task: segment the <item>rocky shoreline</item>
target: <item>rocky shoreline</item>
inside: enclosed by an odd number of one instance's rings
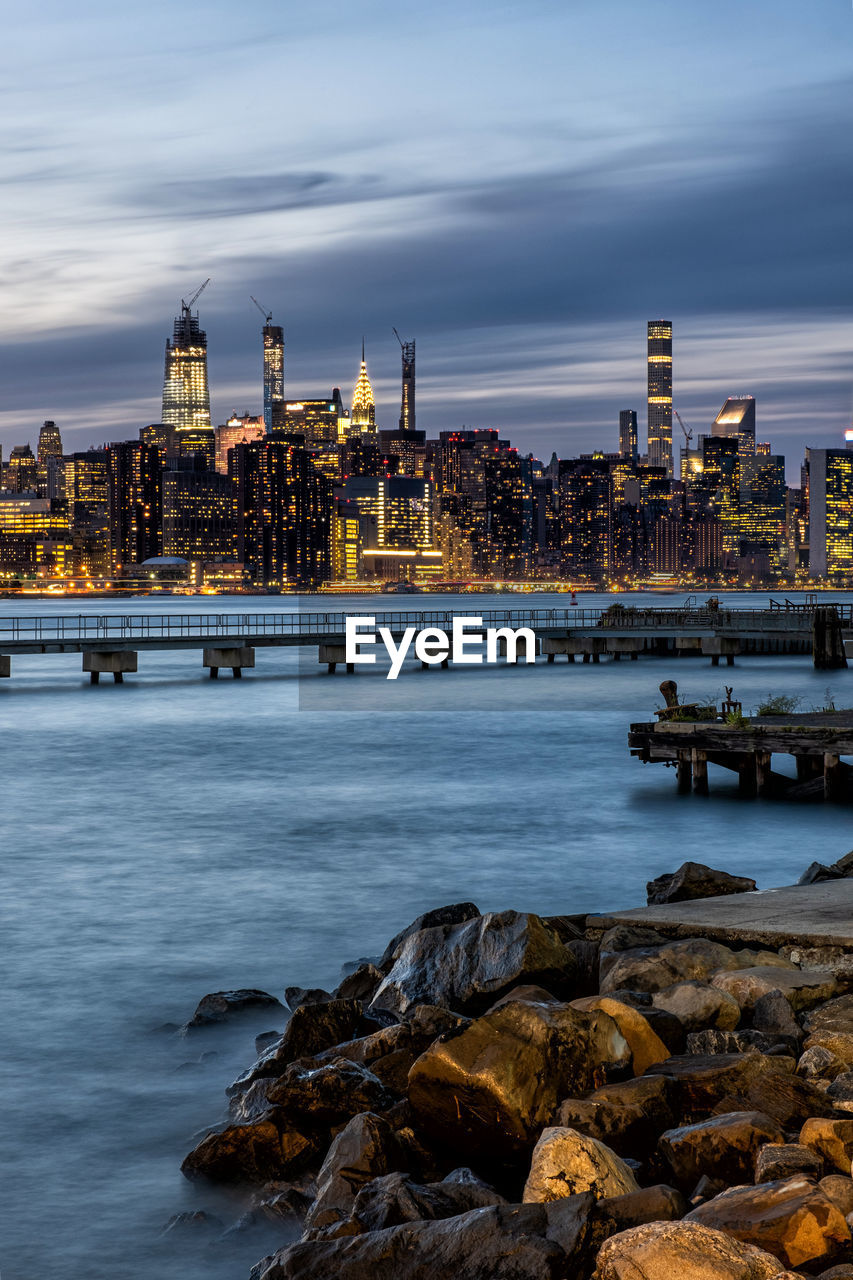
[[[669,939],[645,927],[596,928],[596,917],[540,916],[512,911],[483,914],[470,902],[429,911],[392,939],[381,958],[355,966],[335,991],[287,989],[290,1016],[283,1031],[258,1038],[259,1059],[228,1089],[230,1120],[203,1138],[181,1165],[185,1177],[250,1190],[251,1203],[243,1222],[281,1223],[282,1249],[256,1263],[250,1280],[704,1280],[853,1280],[853,957],[837,947],[764,949],[728,946],[701,937]],[[755,883],[690,863],[649,885],[649,901],[668,902],[753,890]],[[276,998],[255,990],[205,996],[187,1030],[232,1018],[246,1008],[282,1010]],[[804,881],[853,874],[853,854],[828,868],[813,863]]]

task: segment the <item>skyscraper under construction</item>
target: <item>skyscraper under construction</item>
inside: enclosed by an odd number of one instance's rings
[[[212,456],[213,446],[207,366],[207,344],[206,333],[200,329],[198,313],[193,314],[192,307],[209,281],[205,281],[188,302],[181,300],[181,314],[175,319],[172,339],[166,342],[164,385],[162,407],[162,423],[175,427],[181,453],[193,452],[192,443],[198,443],[199,449],[207,449],[209,436],[209,447]]]
[[[395,328],[394,332],[400,344],[402,360],[402,387],[401,410],[399,421],[399,430],[415,431],[415,339],[404,343]]]

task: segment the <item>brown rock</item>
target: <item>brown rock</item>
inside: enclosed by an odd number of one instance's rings
[[[311,1057],[327,1049],[349,1040],[355,1035],[365,1035],[378,1029],[379,1022],[365,1019],[361,1002],[354,1000],[329,1000],[322,1003],[311,1003],[298,1006],[292,1014],[281,1038],[242,1076],[227,1091],[230,1097],[244,1093],[253,1082],[259,1079],[282,1075],[289,1063],[304,1057]]]
[[[807,1079],[822,1079],[830,1081],[845,1071],[845,1065],[832,1052],[821,1046],[814,1046],[805,1050],[798,1060],[796,1073]]]
[[[740,1020],[741,1010],[734,998],[713,985],[696,981],[679,983],[653,994],[652,1001],[654,1007],[673,1014],[678,1017],[687,1032],[701,1031],[707,1028],[716,1028],[726,1031],[734,1031]]]
[[[414,934],[426,929],[458,924],[480,916],[479,908],[471,902],[453,904],[433,909],[417,917],[412,923],[402,930],[391,940],[378,964],[378,968],[384,973],[388,972],[396,959],[404,942]]]
[[[602,947],[600,962],[600,991],[604,994],[621,989],[649,992],[661,991],[677,983],[694,980],[705,981],[718,970],[736,967],[737,962],[732,951],[721,944],[699,938],[669,941],[662,946],[643,946],[615,952],[607,951]]]
[[[837,1206],[846,1219],[853,1211],[853,1178],[839,1174],[830,1174],[819,1181],[820,1188]]]
[[[647,905],[653,905],[700,899],[755,891],[757,886],[754,880],[729,874],[723,871],[715,870],[697,862],[685,862],[675,873],[661,876],[647,884]]]
[[[415,1004],[438,1004],[462,1013],[484,1012],[502,995],[521,983],[537,983],[556,995],[574,996],[577,963],[571,951],[534,915],[510,911],[483,915],[460,923],[437,926],[411,934],[397,948],[394,963],[374,995],[372,1005],[402,1015]]]
[[[409,1221],[442,1219],[490,1205],[508,1203],[496,1191],[478,1178],[469,1169],[458,1169],[439,1182],[418,1185],[406,1173],[396,1172],[373,1180],[359,1191],[354,1202],[353,1216],[362,1231],[383,1230]]]
[[[814,1117],[807,1120],[800,1131],[799,1142],[820,1154],[825,1160],[828,1167],[839,1170],[846,1175],[850,1174],[853,1157],[853,1120]]]
[[[757,1152],[763,1144],[784,1141],[784,1132],[772,1119],[758,1112],[731,1112],[694,1124],[668,1130],[660,1137],[659,1148],[672,1171],[676,1185],[689,1191],[703,1174],[728,1184],[742,1182],[752,1177]]]
[[[831,998],[837,990],[837,983],[832,975],[821,971],[791,970],[765,966],[716,973],[712,979],[712,984],[731,995],[743,1010],[752,1010],[758,1000],[774,991],[781,991],[794,1010],[805,1010]]]
[[[267,1091],[268,1102],[279,1106],[303,1128],[321,1128],[341,1124],[361,1112],[387,1110],[398,1100],[368,1068],[343,1058],[337,1058],[330,1062],[320,1064],[304,1059],[289,1065],[283,1076],[272,1082]],[[254,1087],[266,1083],[260,1080]]]
[[[562,1004],[515,1001],[502,1006],[436,1041],[415,1063],[409,1075],[409,1102],[424,1129],[455,1150],[510,1156],[528,1152],[555,1113],[560,1099],[587,1093],[591,1087],[628,1071],[631,1059],[629,1047],[614,1021],[602,1012],[583,1013]]]
[[[341,999],[356,999],[367,1003],[371,1001],[384,976],[383,972],[373,964],[369,962],[364,962],[344,978],[335,991],[335,997]]]
[[[677,1114],[689,1123],[705,1118],[713,1112],[754,1110],[764,1113],[786,1129],[799,1125],[809,1116],[833,1114],[822,1093],[807,1082],[793,1075],[794,1060],[789,1057],[748,1054],[674,1057],[650,1069],[650,1073],[662,1074],[671,1080],[675,1090],[674,1104]]]
[[[572,1007],[587,1011],[599,1010],[613,1019],[627,1042],[632,1054],[632,1069],[635,1076],[640,1076],[653,1064],[664,1061],[670,1056],[668,1048],[652,1029],[642,1012],[624,1003],[607,997],[598,996],[572,1001]]]
[[[587,1252],[590,1257],[595,1254],[607,1238],[630,1228],[652,1222],[677,1221],[688,1211],[689,1206],[679,1191],[662,1183],[619,1196],[599,1200],[595,1205],[588,1224]]]
[[[822,1157],[811,1149],[800,1144],[784,1143],[763,1146],[758,1151],[755,1164],[755,1183],[783,1180],[800,1175],[821,1179],[824,1171],[824,1162]]]
[[[659,1222],[633,1228],[609,1238],[599,1251],[593,1280],[776,1280],[779,1275],[779,1259],[764,1251],[744,1243],[721,1231],[711,1229],[689,1221]]]
[[[405,1157],[393,1131],[385,1120],[369,1112],[353,1118],[334,1140],[318,1173],[316,1197],[305,1219],[305,1232],[310,1235],[321,1229],[332,1227],[350,1218],[357,1194],[371,1181],[392,1172],[405,1170]]]
[[[807,1034],[804,1048],[822,1047],[834,1054],[840,1061],[848,1066],[853,1065],[853,995],[843,995],[809,1012],[804,1021],[804,1028]]]
[[[588,1191],[597,1199],[620,1196],[640,1189],[629,1167],[608,1147],[595,1139],[569,1128],[551,1127],[544,1130],[533,1151],[530,1169],[522,1197],[524,1203],[544,1203]]]
[[[318,1157],[318,1147],[313,1139],[294,1130],[280,1112],[272,1110],[254,1124],[229,1126],[221,1131],[207,1135],[183,1161],[180,1171],[190,1180],[202,1177],[222,1183],[264,1183],[269,1181],[289,1179]]]
[[[665,1077],[651,1075],[602,1087],[582,1099],[567,1099],[562,1102],[555,1122],[564,1127],[573,1128],[599,1140],[623,1156],[631,1156],[634,1152],[653,1150],[661,1133],[674,1125],[675,1118],[670,1102],[670,1083]]]
[[[811,1179],[800,1176],[788,1180],[751,1186],[734,1187],[695,1209],[688,1215],[686,1220],[725,1231],[740,1240],[757,1246],[773,1254],[786,1266],[794,1268],[806,1265],[829,1264],[840,1259],[851,1243],[850,1231],[844,1218],[837,1207]]]
[[[207,994],[198,1004],[191,1019],[184,1027],[184,1032],[223,1023],[245,1013],[264,1009],[271,1012],[284,1009],[281,1003],[273,996],[261,990],[255,989],[238,989]]]

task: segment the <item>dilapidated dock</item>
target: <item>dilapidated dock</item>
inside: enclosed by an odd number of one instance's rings
[[[793,800],[819,800],[853,803],[853,766],[841,757],[853,757],[853,709],[845,710],[755,717],[737,722],[702,719],[666,719],[653,723],[637,723],[630,725],[629,740],[630,753],[645,763],[659,763],[676,769],[678,792],[709,794],[708,765],[714,763],[738,774],[740,793],[750,796],[773,796]],[[796,762],[796,777],[773,770],[773,756],[788,755]]]

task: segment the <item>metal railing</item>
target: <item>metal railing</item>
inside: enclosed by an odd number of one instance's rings
[[[17,643],[45,644],[192,639],[203,640],[237,636],[269,639],[343,635],[346,613],[339,611],[311,612],[218,613],[0,616],[0,646]],[[454,617],[479,617],[485,627],[530,627],[537,631],[631,630],[653,632],[668,627],[700,627],[718,630],[744,630],[789,631],[810,628],[810,611],[795,609],[615,608],[594,609],[571,607],[545,609],[439,610],[349,611],[349,616],[373,617],[376,628],[385,626],[393,632],[402,632],[406,627],[451,629]],[[853,605],[835,605],[843,624],[853,623]]]

